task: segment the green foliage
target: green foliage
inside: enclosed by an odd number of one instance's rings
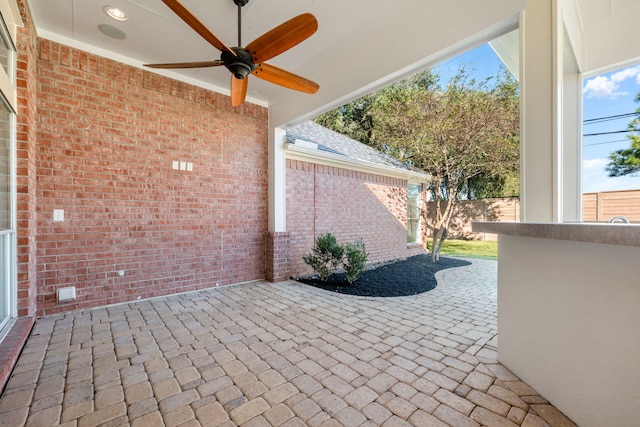
[[[441,242],[446,238],[446,232],[456,200],[479,196],[499,196],[519,194],[519,99],[518,84],[505,68],[499,76],[479,81],[471,78],[464,67],[445,84],[441,84],[437,72],[429,70],[394,84],[319,117],[317,122],[395,157],[399,160],[429,173],[432,177],[430,189],[436,203],[436,219],[432,227],[437,240]],[[431,259],[438,259],[435,250]]]
[[[634,176],[635,175],[640,174],[640,137],[636,136],[630,136],[632,143],[630,148],[618,150],[610,154],[610,161],[606,168],[607,171],[610,177],[618,177],[626,175]]]
[[[344,245],[345,255],[345,259],[343,262],[343,266],[346,272],[347,281],[351,284],[355,281],[360,273],[365,270],[368,256],[363,240],[359,240],[352,243],[347,243]]]
[[[333,271],[341,264],[346,271],[347,281],[351,284],[355,281],[360,273],[365,269],[368,256],[365,247],[364,242],[361,240],[343,245],[339,244],[331,232],[317,237],[312,253],[303,255],[303,261],[314,269],[319,275],[322,281],[326,281]]]
[[[433,191],[437,190],[438,196],[444,200],[463,198],[500,197],[519,195],[519,101],[518,84],[504,67],[500,75],[480,81],[471,78],[464,66],[451,80],[441,85],[437,71],[430,69],[337,108],[316,118],[317,123],[364,143],[434,175]]]
[[[471,179],[467,184],[465,190],[468,193],[466,199],[470,200],[475,199],[497,198],[508,197],[518,197],[520,188],[519,183],[519,172],[515,171],[507,171],[500,174],[488,176],[484,174],[479,175]]]
[[[606,168],[610,177],[618,177],[626,175],[634,176],[640,174],[640,135],[634,134],[627,135],[631,142],[631,148],[621,149],[611,153],[609,157],[610,161]],[[627,129],[631,132],[640,132],[640,118],[636,117],[629,124]],[[640,103],[640,93],[637,93],[635,101]],[[640,113],[640,107],[636,111]]]
[[[318,236],[311,254],[305,254],[303,257],[304,262],[312,267],[320,276],[321,280],[326,281],[334,269],[335,270],[342,261],[344,250],[343,246],[337,243],[336,237],[329,233],[324,235]]]
[[[373,123],[372,118],[368,113],[375,95],[366,95],[366,96],[316,117],[315,122],[325,127],[368,145],[371,145],[371,133],[373,129]]]

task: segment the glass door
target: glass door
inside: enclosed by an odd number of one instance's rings
[[[15,235],[14,204],[13,143],[14,115],[5,99],[0,99],[0,340],[9,322],[15,314],[15,297],[16,293],[15,284]]]
[[[5,21],[8,12],[5,4],[0,6],[1,11],[0,18],[0,88],[0,153],[0,341],[3,338],[17,314],[17,254],[16,221],[16,105],[16,48]]]

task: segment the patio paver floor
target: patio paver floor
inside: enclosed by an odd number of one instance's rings
[[[496,361],[496,261],[472,260],[472,265],[438,272],[438,288],[417,296],[390,298],[355,297],[329,292],[291,281],[276,284],[261,282],[220,288],[39,318],[0,401],[0,425],[7,426],[234,426],[376,426],[480,426],[554,427],[575,425],[527,385]]]

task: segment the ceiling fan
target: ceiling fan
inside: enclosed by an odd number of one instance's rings
[[[256,39],[243,48],[241,42],[241,8],[247,4],[249,0],[233,0],[238,7],[238,47],[229,47],[220,40],[177,0],[161,0],[189,26],[214,47],[221,51],[220,60],[181,63],[143,64],[147,67],[166,69],[192,68],[224,66],[231,72],[231,98],[232,106],[238,106],[244,103],[247,91],[249,74],[278,85],[306,93],[316,93],[320,86],[314,82],[285,70],[265,63],[268,60],[284,52],[305,40],[317,31],[318,25],[316,18],[310,13],[301,14],[274,28]]]

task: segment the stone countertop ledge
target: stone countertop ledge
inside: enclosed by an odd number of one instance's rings
[[[534,223],[512,222],[472,222],[472,228],[473,232],[479,232],[528,237],[575,241],[593,243],[640,247],[640,224],[580,223]]]

